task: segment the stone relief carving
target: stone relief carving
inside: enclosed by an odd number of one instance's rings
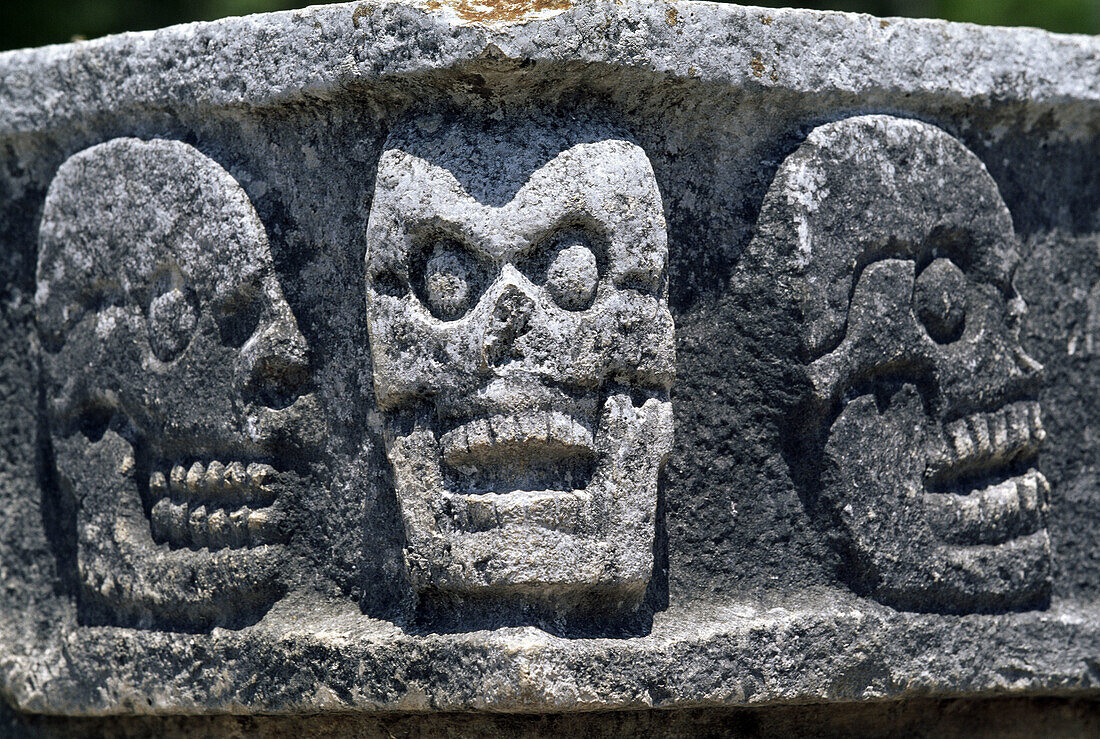
[[[1087,314],[1084,347],[1084,354],[1089,355],[1100,354],[1100,283],[1096,283],[1091,290],[1087,299]]]
[[[86,149],[63,162],[49,189],[41,222],[36,302],[47,410],[60,487],[74,498],[81,609],[86,620],[146,627],[200,628],[247,619],[278,596],[286,504],[281,493],[289,471],[282,465],[309,445],[315,415],[306,345],[276,280],[265,230],[242,188],[223,168],[190,146],[175,141],[122,138]]]
[[[673,427],[669,394],[674,372],[673,320],[667,305],[665,221],[653,171],[644,151],[623,136],[599,126],[573,121],[444,122],[426,117],[393,131],[381,157],[367,231],[366,292],[375,394],[386,419],[385,443],[406,533],[405,559],[412,583],[423,598],[547,605],[555,609],[634,609],[642,598],[652,571],[658,473],[669,453]]]
[[[652,573],[658,475],[671,447],[674,327],[667,303],[667,246],[660,194],[646,154],[619,131],[593,121],[454,122],[428,116],[395,128],[383,148],[366,234],[366,300],[374,389],[406,539],[404,563],[421,599],[550,606],[557,611],[629,612],[639,606]],[[1018,256],[1010,216],[988,172],[963,145],[934,126],[885,116],[863,116],[820,127],[782,165],[760,211],[759,233],[739,268],[775,285],[800,308],[805,363],[811,385],[792,462],[811,506],[836,531],[853,587],[897,608],[954,612],[1042,606],[1049,595],[1052,556],[1044,522],[1050,488],[1034,463],[1045,435],[1036,393],[1042,369],[1018,344],[1018,322],[1026,309],[1012,282]],[[215,162],[181,142],[117,139],[76,154],[62,165],[48,193],[41,226],[36,303],[50,434],[60,484],[74,499],[82,613],[89,622],[196,629],[247,622],[278,597],[293,459],[316,443],[318,415],[305,343],[278,284],[264,229],[241,187]]]
[[[781,166],[763,204],[757,236],[742,266],[773,282],[801,315],[804,357],[813,391],[798,422],[804,437],[790,457],[808,501],[838,537],[852,585],[882,602],[904,609],[959,612],[1040,607],[1048,600],[1053,556],[1044,522],[1050,488],[1034,463],[1045,434],[1036,395],[1042,368],[1020,345],[1017,332],[1026,307],[1012,284],[1018,255],[1011,217],[993,180],[977,157],[957,140],[932,125],[885,116],[861,116],[821,126]]]

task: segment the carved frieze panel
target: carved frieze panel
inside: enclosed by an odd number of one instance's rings
[[[385,419],[384,442],[405,535],[405,567],[418,598],[616,612],[637,609],[652,574],[658,475],[672,444],[673,321],[667,303],[667,244],[660,196],[648,157],[628,136],[601,122],[537,119],[501,124],[423,116],[395,128],[384,144],[366,230],[366,310],[375,397]],[[896,118],[869,115],[820,127],[783,163],[763,204],[759,232],[740,269],[771,273],[802,315],[803,355],[813,392],[802,407],[793,465],[812,513],[837,528],[850,584],[892,606],[920,610],[968,611],[1042,606],[1050,589],[1051,550],[1044,524],[1050,485],[1034,463],[1045,435],[1036,394],[1043,368],[1018,343],[1018,324],[1026,309],[1013,284],[1018,244],[998,189],[975,156],[934,126]],[[47,198],[40,234],[37,307],[48,418],[59,483],[74,502],[83,611],[88,620],[149,625],[182,612],[196,628],[254,617],[280,593],[278,570],[289,529],[278,493],[282,451],[306,447],[318,409],[311,394],[308,352],[275,276],[264,229],[241,187],[216,163],[179,141],[117,139],[76,154],[60,168]]]
[[[332,5],[0,55],[0,701],[38,714],[557,711],[1002,695],[1094,693],[1100,640],[1100,505],[1100,240],[1096,42],[1041,33],[706,3],[586,3],[471,21],[457,5],[390,3]]]

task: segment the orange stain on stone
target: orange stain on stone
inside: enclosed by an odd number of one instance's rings
[[[441,2],[437,0],[429,0],[423,6],[431,11],[440,10],[445,4],[451,7],[465,23],[497,23],[520,22],[535,14],[546,11],[564,11],[573,6],[571,0],[485,0],[481,2],[474,2],[470,0],[454,0]]]

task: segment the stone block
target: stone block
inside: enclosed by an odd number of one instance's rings
[[[423,726],[509,731],[497,714],[579,712],[552,725],[583,729],[585,710],[692,708],[669,724],[642,713],[600,719],[605,730],[719,722],[784,703],[776,727],[806,703],[854,704],[819,712],[838,727],[869,701],[907,701],[906,722],[963,699],[1065,700],[1067,714],[1032,726],[1095,726],[1100,665],[1100,39],[925,21],[695,3],[432,3],[336,4],[0,54],[0,695],[11,707],[0,726],[95,732],[101,718],[140,713],[132,730],[240,730],[225,714],[283,715],[297,733],[349,725],[389,731],[395,712],[438,713]]]

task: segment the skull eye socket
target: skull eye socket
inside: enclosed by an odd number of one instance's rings
[[[949,259],[939,257],[926,267],[917,278],[914,287],[913,301],[915,313],[932,339],[941,344],[951,343],[961,337],[965,324],[967,296],[967,280],[961,270]]]
[[[462,317],[475,305],[484,289],[488,271],[486,266],[466,248],[454,240],[440,239],[431,244],[422,252],[426,257],[422,264],[414,265],[413,274],[414,289],[422,302],[437,319],[451,321]]]
[[[569,229],[552,237],[541,244],[518,265],[531,281],[544,287],[558,306],[567,311],[580,311],[589,308],[594,301],[599,284],[600,272],[595,246],[589,234],[582,229]]]
[[[173,360],[187,347],[198,324],[198,312],[194,296],[180,273],[176,270],[170,270],[157,276],[154,280],[152,295],[148,309],[148,338],[155,356],[164,363]]]
[[[262,304],[258,297],[258,290],[248,290],[242,292],[232,300],[223,305],[216,317],[220,338],[223,344],[235,348],[241,347],[256,331],[261,317],[262,309]]]

